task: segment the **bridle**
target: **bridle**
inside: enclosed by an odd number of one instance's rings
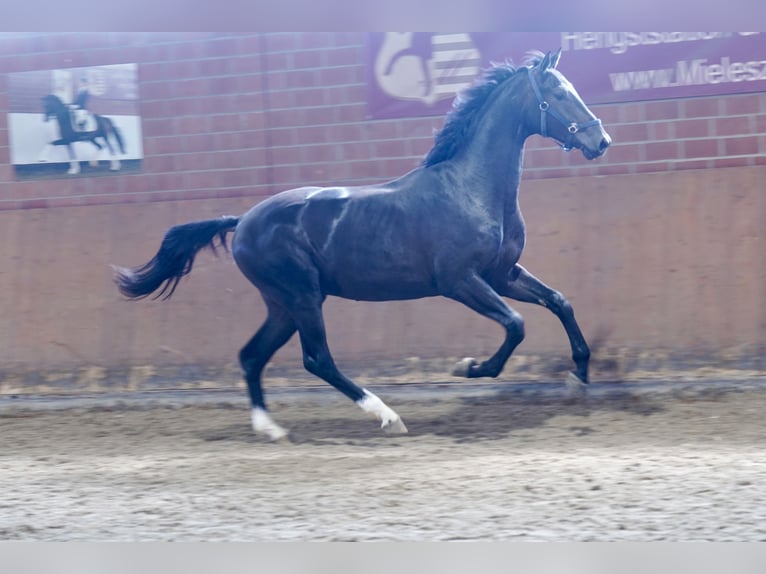
[[[598,117],[585,123],[569,122],[555,109],[551,108],[549,103],[544,99],[530,67],[526,67],[528,75],[534,93],[538,101],[538,105],[540,112],[541,135],[548,138],[547,127],[547,114],[549,113],[563,125],[567,127],[569,134],[566,141],[560,143],[561,147],[566,151],[571,151],[575,134],[582,130],[595,126],[600,126],[602,122]]]

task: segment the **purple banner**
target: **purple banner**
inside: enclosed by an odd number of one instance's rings
[[[471,85],[478,75],[493,62],[512,61],[520,66],[528,50],[548,51],[562,48],[563,52],[559,68],[571,80],[586,103],[592,104],[703,96],[766,91],[766,32],[565,32],[495,33],[389,33],[369,33],[368,40],[367,73],[369,117],[386,118],[442,115],[448,111],[457,92]]]

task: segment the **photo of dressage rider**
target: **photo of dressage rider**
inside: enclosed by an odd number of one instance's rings
[[[78,130],[85,130],[88,115],[87,106],[90,96],[88,79],[86,77],[82,77],[79,82],[78,91],[72,106],[74,115],[75,125]]]

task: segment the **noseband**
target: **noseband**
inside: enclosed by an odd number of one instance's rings
[[[549,113],[563,125],[567,127],[569,134],[566,141],[561,143],[561,147],[566,151],[573,149],[573,142],[575,134],[582,130],[595,126],[600,126],[602,122],[598,117],[585,123],[569,122],[556,110],[550,107],[549,103],[545,101],[530,68],[527,68],[528,76],[534,93],[538,101],[541,119],[541,135],[548,138],[547,127],[547,114]]]

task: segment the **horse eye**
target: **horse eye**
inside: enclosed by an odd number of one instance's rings
[[[553,96],[553,98],[557,100],[561,100],[565,99],[567,95],[567,91],[563,86],[559,85],[554,88],[551,92]]]

